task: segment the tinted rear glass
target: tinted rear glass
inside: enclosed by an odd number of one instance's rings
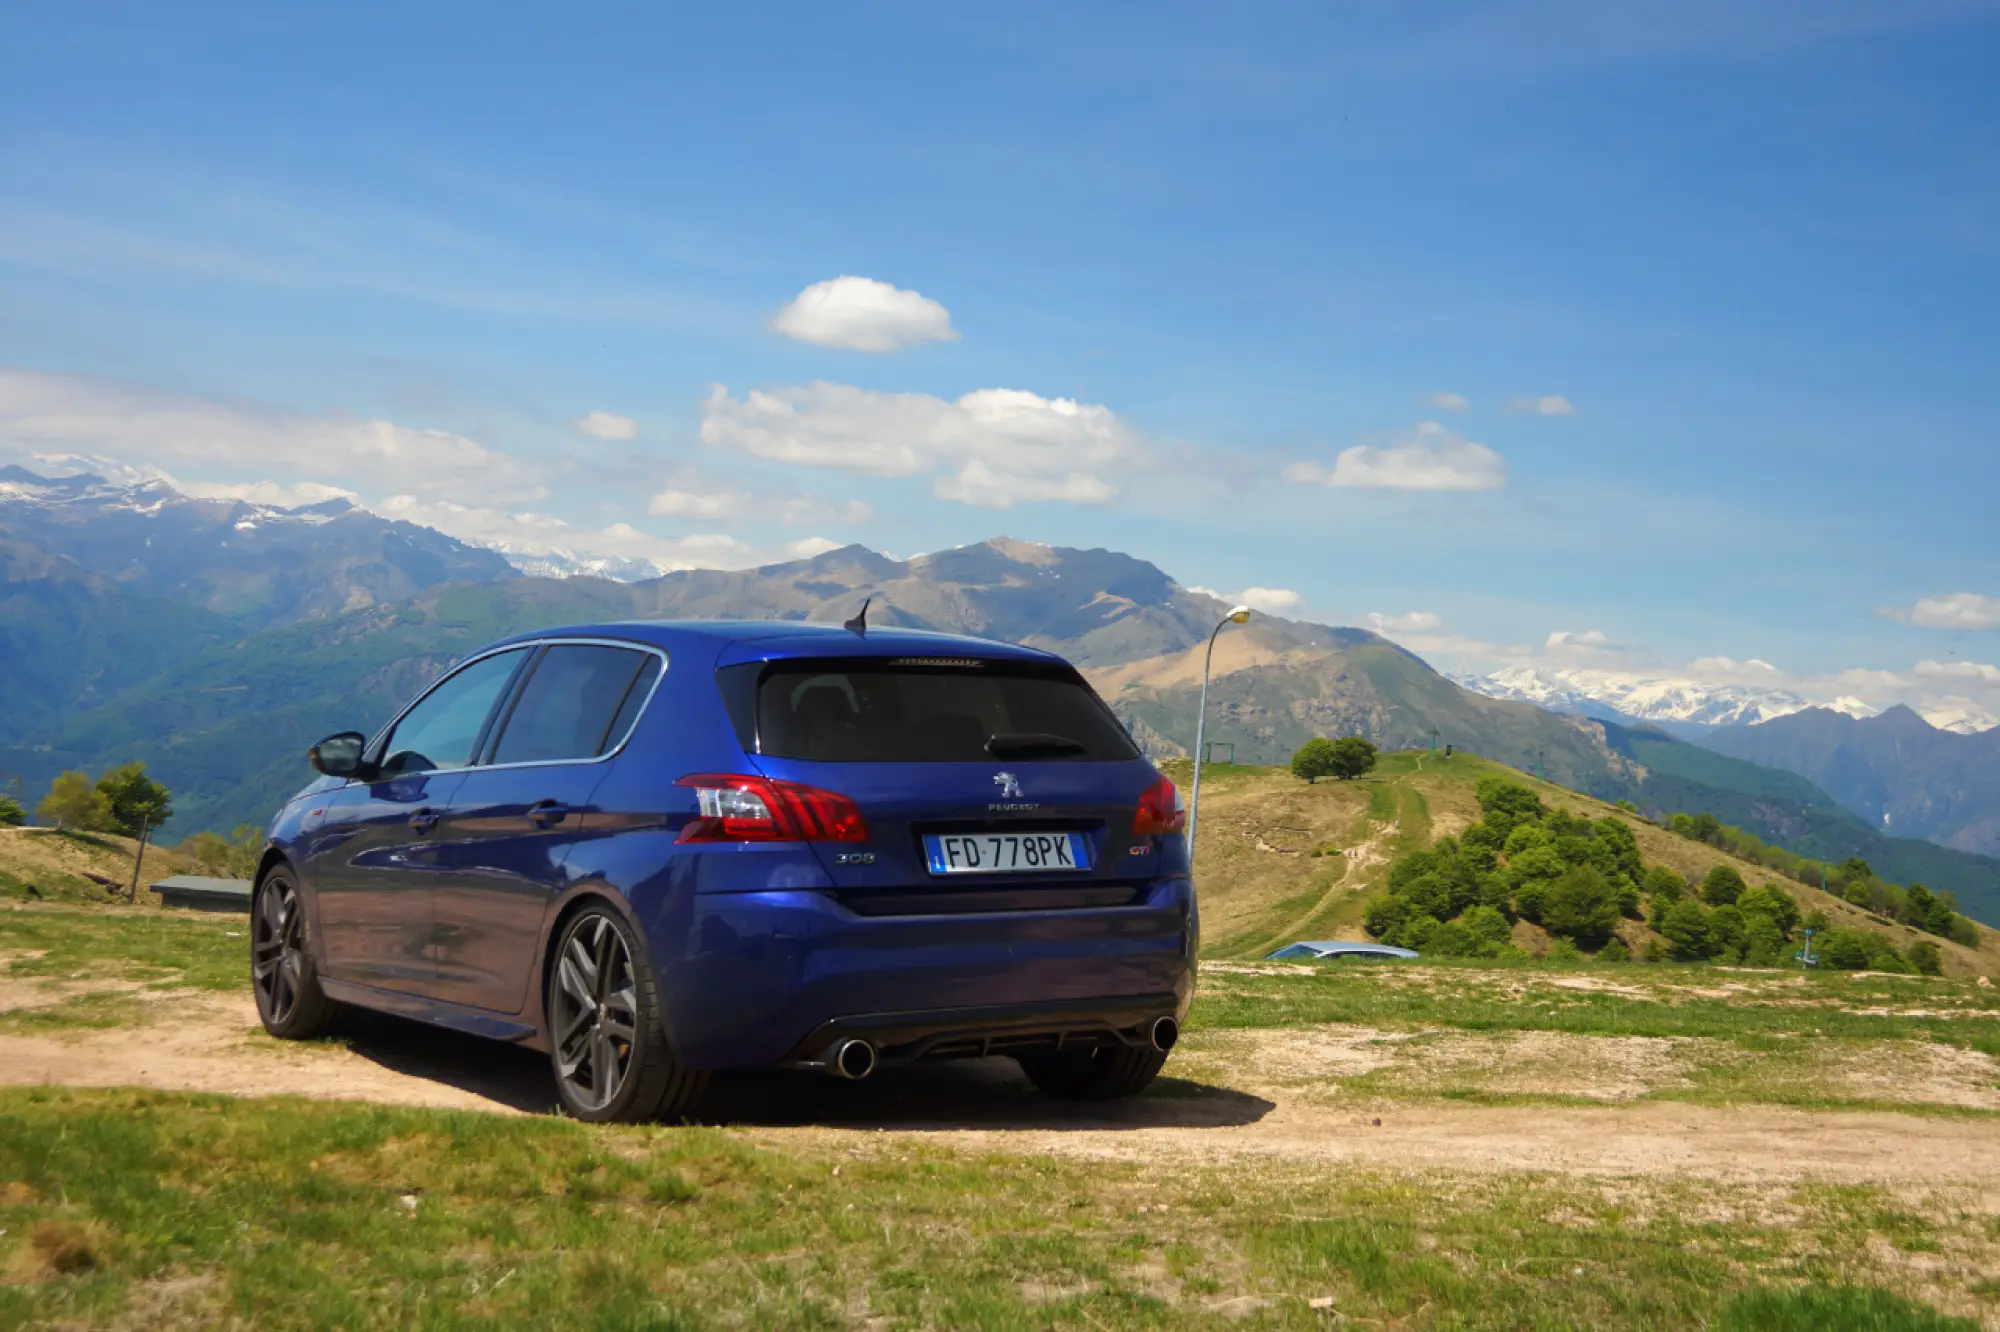
[[[931,665],[920,659],[824,659],[777,662],[762,668],[755,691],[756,741],[762,754],[815,761],[864,762],[1118,761],[1137,757],[1137,749],[1118,721],[1072,670],[1024,663],[982,662],[963,665]]]
[[[617,745],[643,697],[657,671],[658,658],[645,652],[598,645],[558,645],[550,647],[534,668],[506,722],[491,761],[495,763],[539,762],[590,759]]]

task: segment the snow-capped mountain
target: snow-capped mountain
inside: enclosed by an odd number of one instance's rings
[[[527,576],[551,578],[593,577],[628,583],[645,581],[661,577],[670,571],[650,560],[637,557],[605,556],[559,549],[542,552],[528,552],[510,548],[506,543],[489,543],[488,548],[500,553],[516,570]]]
[[[235,498],[202,498],[185,494],[165,479],[140,477],[109,480],[93,473],[49,478],[16,466],[0,466],[0,538],[60,557],[130,593],[197,605],[257,626],[328,615],[412,596],[426,588],[450,581],[489,581],[517,576],[504,557],[423,526],[381,517],[340,498],[294,507]]]
[[[1855,698],[1809,699],[1787,689],[1729,684],[1709,684],[1689,679],[1580,668],[1512,666],[1485,676],[1455,676],[1459,684],[1488,696],[1530,702],[1550,710],[1700,728],[1762,722],[1820,705],[1856,718],[1871,716],[1878,710]]]

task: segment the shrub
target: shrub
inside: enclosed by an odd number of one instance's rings
[[[1746,913],[1742,953],[1742,961],[1748,965],[1762,967],[1780,967],[1787,962],[1787,936],[1766,913]]]
[[[1629,947],[1621,937],[1614,935],[1601,947],[1596,956],[1600,961],[1622,963],[1631,961],[1631,955]]]
[[[1845,927],[1826,930],[1824,935],[1815,941],[1815,948],[1823,966],[1839,970],[1861,970],[1869,968],[1871,951],[1868,935]]]
[[[1294,754],[1291,760],[1291,771],[1296,776],[1312,784],[1320,777],[1335,776],[1336,768],[1333,740],[1321,737],[1307,740]]]
[[[1564,964],[1574,964],[1582,961],[1584,956],[1581,950],[1571,940],[1564,938],[1554,938],[1545,956],[1547,961]]]
[[[1679,960],[1702,960],[1710,955],[1710,934],[1707,914],[1698,903],[1692,900],[1683,900],[1672,905],[1656,927],[1669,943],[1673,956]]]
[[[1799,923],[1800,912],[1796,902],[1788,893],[1773,885],[1761,885],[1747,889],[1737,900],[1736,905],[1747,920],[1761,914],[1773,923],[1781,936],[1789,934]]]
[[[1477,783],[1476,792],[1486,823],[1490,825],[1503,842],[1516,826],[1524,822],[1539,822],[1547,812],[1538,795],[1532,790],[1501,778],[1487,776]]]
[[[1521,885],[1514,893],[1515,908],[1520,918],[1541,924],[1545,913],[1550,885],[1548,880],[1535,879]]]
[[[1746,888],[1745,881],[1733,867],[1726,865],[1716,865],[1704,876],[1701,886],[1701,898],[1711,906],[1734,905]]]
[[[1584,865],[1571,868],[1561,875],[1549,890],[1541,922],[1550,933],[1573,940],[1581,946],[1597,946],[1612,934],[1620,918],[1619,896],[1596,866]]]
[[[10,796],[0,796],[0,827],[20,826],[26,822],[26,812],[20,804]]]
[[[1428,955],[1440,957],[1468,957],[1482,955],[1486,946],[1462,921],[1452,920],[1441,924],[1431,931],[1423,949]]]
[[[1417,914],[1408,919],[1402,926],[1393,940],[1386,940],[1401,946],[1419,950],[1426,947],[1440,926],[1440,921],[1428,914]]]
[[[1497,949],[1506,945],[1511,941],[1512,927],[1501,911],[1490,905],[1478,905],[1466,912],[1461,918],[1462,923],[1479,939]]]
[[[1920,974],[1932,976],[1942,975],[1942,956],[1941,951],[1936,944],[1927,940],[1918,940],[1910,946],[1907,956],[1909,961]]]

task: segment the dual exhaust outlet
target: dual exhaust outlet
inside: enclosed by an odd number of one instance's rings
[[[874,1046],[865,1039],[850,1038],[836,1043],[827,1066],[828,1071],[840,1078],[857,1081],[869,1077],[877,1067],[878,1057]],[[1179,1039],[1178,1021],[1173,1016],[1161,1016],[1153,1021],[1148,1028],[1148,1039],[1152,1048],[1163,1053],[1171,1051]]]

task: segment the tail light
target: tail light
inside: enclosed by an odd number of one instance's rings
[[[859,842],[868,840],[867,826],[858,806],[847,796],[803,784],[744,775],[702,774],[683,777],[675,784],[696,789],[700,814],[686,826],[678,840],[682,842],[828,841]]]
[[[1132,826],[1132,835],[1137,836],[1157,835],[1184,832],[1186,824],[1186,812],[1177,789],[1170,779],[1162,777],[1141,796]]]

